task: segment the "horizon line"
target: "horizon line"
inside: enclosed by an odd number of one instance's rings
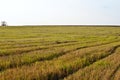
[[[94,27],[95,26],[104,26],[108,27],[106,26],[115,27],[120,27],[120,25],[112,25],[104,24],[106,25],[98,24],[99,25],[94,24],[90,25],[87,24],[83,25],[7,25],[8,27],[11,26],[11,27],[14,26],[12,27],[17,26],[32,26],[30,27],[35,26],[82,26],[80,27],[84,26],[82,27],[87,26],[93,27],[92,26]],[[1,27],[1,26],[0,25],[0,27]]]

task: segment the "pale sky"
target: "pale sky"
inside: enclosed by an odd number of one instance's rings
[[[116,25],[120,25],[120,0],[0,0],[0,21],[5,20],[10,25],[85,25],[100,24]]]

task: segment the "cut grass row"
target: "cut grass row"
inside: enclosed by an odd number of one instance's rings
[[[72,46],[74,45],[69,46],[59,47],[58,48],[56,47],[44,50],[35,50],[31,52],[19,54],[7,56],[0,57],[0,70],[3,70],[7,68],[10,68],[25,65],[23,64],[28,64],[33,63],[37,61],[41,61],[48,60],[55,58],[56,58],[70,52],[78,50],[84,48],[88,48],[85,46],[77,47],[80,45],[78,44],[79,45],[76,45]],[[93,47],[96,46],[98,45],[93,45]]]
[[[51,47],[47,49],[46,47],[44,51],[44,48],[40,50],[36,50],[35,48],[35,51],[33,48],[30,47],[30,49],[31,51],[28,51],[27,53],[27,51],[20,54],[19,54],[20,52],[15,55],[4,56],[0,57],[0,70],[3,70],[7,68],[15,67],[20,66],[25,64],[29,64],[34,62],[36,61],[40,61],[52,59],[63,55],[72,51],[74,51],[85,47],[81,45],[81,47],[77,47],[81,44],[73,44],[75,45],[68,44],[67,46],[63,45],[56,47],[52,47],[51,49]],[[31,48],[32,49],[33,49],[32,51]]]
[[[104,40],[104,37],[102,41],[98,41],[98,39],[91,40],[87,39],[89,40],[84,40],[84,37],[83,40],[79,41],[69,41],[71,40],[63,41],[38,41],[34,42],[36,41],[30,42],[32,41],[24,42],[24,40],[21,44],[21,41],[17,42],[15,41],[14,43],[14,40],[12,44],[9,44],[9,42],[0,42],[4,44],[0,44],[0,49],[10,49],[17,48],[28,47],[37,46],[41,46],[54,45],[59,45],[66,44],[79,43],[83,43],[81,44],[86,43],[99,42],[99,43],[102,42],[106,43],[107,42],[112,42],[119,41],[119,39],[111,40]]]
[[[38,46],[40,45],[36,46],[31,46],[19,48],[14,48],[14,47],[10,49],[0,49],[0,56],[6,56],[20,54],[30,52],[37,50],[50,49],[48,48],[58,47],[62,47],[74,45],[78,45],[81,47],[79,48],[84,47],[94,46],[97,45],[95,46],[99,45],[112,43],[120,41],[119,40],[113,41],[108,42],[104,41],[106,42],[102,41],[104,42],[94,42],[96,41],[93,42],[89,41],[91,42],[86,42],[88,41],[81,43],[82,42],[68,43],[65,44],[65,41],[64,44],[60,44],[48,45],[47,48],[45,44],[45,46]]]
[[[7,56],[0,57],[0,69],[1,71],[7,69],[8,68],[12,68],[25,65],[28,65],[37,61],[52,60],[50,59],[56,58],[65,54],[69,53],[73,51],[73,52],[77,50],[85,48],[93,47],[96,46],[94,47],[104,45],[106,44],[101,44],[99,45],[85,46],[77,47],[80,45],[65,46],[67,47],[63,46],[65,47],[60,47],[51,49],[43,50],[36,50],[31,52],[19,54]]]
[[[19,42],[15,42],[11,44],[9,44],[9,42],[4,43],[3,41],[3,44],[0,44],[0,49],[5,49],[18,48],[27,47],[38,46],[43,46],[52,45],[56,45],[60,44],[58,45],[63,44],[68,44],[77,43],[79,41],[57,41],[53,42],[47,41],[32,41],[34,42],[29,41],[27,42],[22,42],[24,43]],[[85,42],[84,40],[83,42]]]
[[[31,66],[23,66],[19,68],[9,69],[5,71],[0,73],[0,76],[1,80],[9,80],[7,79],[16,80],[35,80],[33,79],[38,80],[57,80],[61,78],[63,78],[75,72],[81,68],[83,68],[89,65],[90,65],[95,62],[110,55],[115,51],[118,46],[119,45],[103,45],[105,46],[101,46],[93,48],[83,49],[77,52],[70,53],[62,56],[58,58],[54,59],[50,61],[38,62],[35,63],[30,65]]]
[[[93,64],[83,69],[81,69],[75,73],[71,75],[64,79],[65,80],[120,80],[120,61],[119,63],[120,59],[120,47],[117,49],[116,49],[115,53],[97,62],[96,62]]]
[[[11,68],[24,65],[27,64],[25,65],[33,63],[37,61],[52,60],[50,59],[56,58],[70,52],[71,51],[75,48],[75,45],[73,49],[73,46],[70,46],[68,47],[60,48],[62,47],[58,48],[54,48],[45,50],[37,50],[30,52],[21,54],[6,56],[0,57],[0,70],[5,70],[3,69]]]
[[[18,48],[13,48],[13,47],[10,49],[1,49],[0,52],[0,56],[3,56],[12,55],[25,53],[34,51],[39,50],[47,49],[57,47],[63,47],[73,45],[80,44],[78,43],[71,43],[67,44],[61,44],[55,45],[41,46],[37,45],[39,46],[31,46]]]

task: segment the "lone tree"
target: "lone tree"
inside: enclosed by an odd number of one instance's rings
[[[5,26],[3,27],[7,26],[7,22],[6,21],[2,21],[1,24],[1,26]]]

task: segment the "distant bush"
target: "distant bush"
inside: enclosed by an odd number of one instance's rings
[[[6,21],[2,21],[1,24],[1,26],[7,26],[7,22]]]

